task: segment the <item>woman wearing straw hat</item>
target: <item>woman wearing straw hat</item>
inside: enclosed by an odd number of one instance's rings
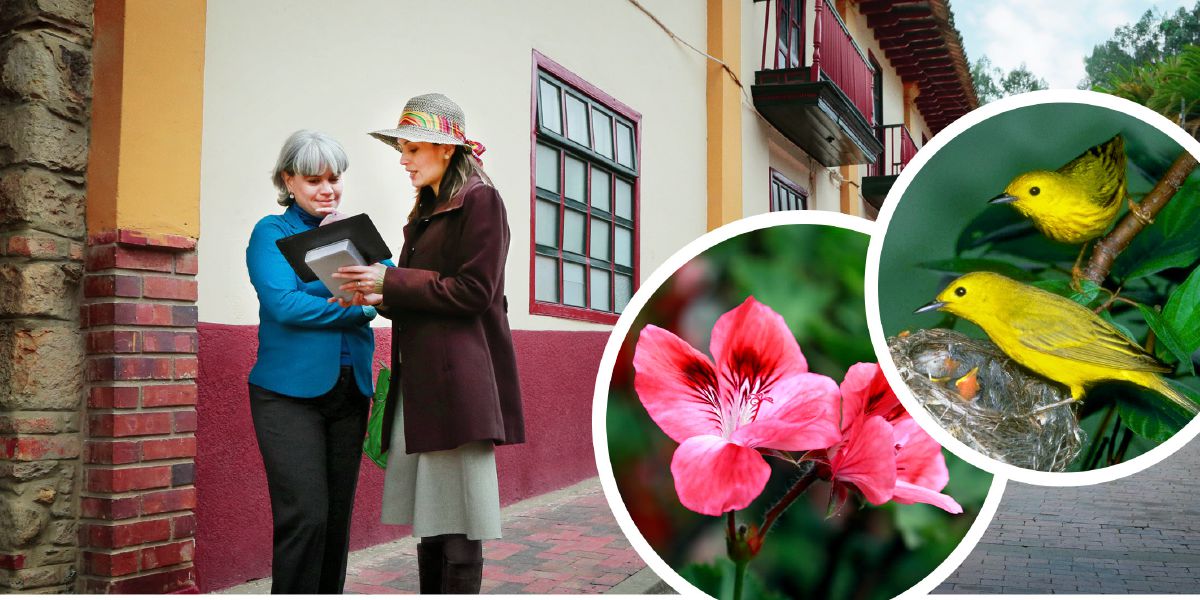
[[[354,303],[374,305],[393,322],[393,380],[390,391],[399,391],[404,410],[395,412],[396,397],[388,400],[383,438],[390,445],[382,512],[383,522],[413,525],[413,535],[422,538],[417,547],[421,593],[479,593],[482,571],[482,540],[500,538],[499,498],[494,446],[525,441],[520,391],[504,293],[504,269],[510,238],[504,203],[477,161],[484,147],[466,138],[463,110],[443,94],[425,94],[408,100],[397,127],[370,133],[402,153],[400,161],[418,194],[404,230],[405,242],[394,269],[381,265],[342,268],[341,277],[351,280],[341,288],[355,291]]]
[[[327,302],[332,293],[320,282],[302,283],[276,245],[278,239],[313,229],[333,216],[340,203],[348,158],[339,142],[320,132],[301,130],[291,135],[282,146],[272,178],[285,212],[262,217],[253,229],[246,252],[248,271],[260,303],[257,359],[249,375],[250,411],[267,478],[273,521],[272,593],[342,593],[346,573],[352,511],[372,388],[371,373],[374,339],[369,324],[377,310],[369,306],[335,306]]]

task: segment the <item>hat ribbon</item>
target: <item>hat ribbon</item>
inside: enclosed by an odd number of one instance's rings
[[[426,112],[416,111],[406,111],[402,114],[397,127],[408,125],[434,130],[450,135],[460,140],[471,149],[474,156],[479,159],[486,149],[483,144],[466,138],[461,124],[447,117]]]

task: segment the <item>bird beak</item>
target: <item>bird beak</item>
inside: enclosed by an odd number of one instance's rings
[[[935,301],[925,305],[915,310],[913,314],[917,314],[921,313],[940,309],[947,304],[944,302]]]
[[[1015,201],[1018,199],[1014,196],[1010,195],[1006,193],[1003,193],[989,200],[989,204],[1001,204],[1010,203]]]

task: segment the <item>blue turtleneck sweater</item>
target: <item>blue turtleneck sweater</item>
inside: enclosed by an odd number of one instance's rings
[[[329,391],[338,379],[339,365],[349,364],[353,367],[355,381],[361,393],[368,396],[372,394],[373,333],[368,325],[376,312],[373,307],[343,307],[327,301],[331,294],[320,281],[302,283],[275,244],[278,239],[313,229],[321,222],[293,204],[281,214],[266,216],[257,223],[250,238],[246,254],[248,271],[259,300],[259,345],[256,362],[248,382],[283,395],[308,398],[319,396]],[[384,260],[385,265],[392,266],[391,260]]]

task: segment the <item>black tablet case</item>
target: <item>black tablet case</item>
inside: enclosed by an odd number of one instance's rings
[[[350,239],[368,264],[374,264],[391,257],[390,250],[371,220],[366,214],[359,214],[314,229],[277,240],[276,244],[290,265],[304,282],[315,282],[318,278],[305,263],[305,255],[310,250],[346,239]]]

